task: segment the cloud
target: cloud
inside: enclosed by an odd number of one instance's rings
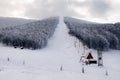
[[[110,0],[84,0],[81,2],[73,2],[74,4],[74,6],[79,7],[83,7],[81,8],[85,7],[87,10],[90,16],[99,17],[106,16],[107,15],[107,11],[108,13],[111,9],[111,7]]]
[[[117,17],[119,16],[120,12],[119,9],[120,5],[120,1],[118,0],[87,0],[0,0],[0,16],[10,16],[19,17],[36,18],[44,18],[54,16],[64,15],[65,16],[70,16],[79,18],[83,18],[89,20],[96,20],[96,19],[100,20],[104,20],[104,21],[108,19],[110,20],[109,16],[110,17],[111,15],[113,19],[116,20],[116,16],[114,18],[114,15],[118,15]],[[119,20],[118,18],[117,20]]]
[[[30,3],[31,0],[27,1],[29,0],[0,0],[0,16],[9,17],[24,17],[24,14],[26,7],[27,4]]]
[[[32,17],[35,18],[43,18],[53,16],[66,15],[70,16],[75,15],[77,14],[73,11],[71,3],[67,0],[35,0],[33,4],[29,6],[27,11],[26,12],[26,16]]]
[[[90,0],[88,3],[89,11],[92,16],[97,17],[103,17],[107,16],[107,11],[108,13],[111,9],[111,6],[109,1],[107,0]]]
[[[91,16],[94,17],[98,17],[98,18],[102,17],[102,18],[106,16],[108,11],[110,10],[110,5],[108,1],[106,0],[81,0],[83,1],[79,0],[34,0],[33,4],[28,6],[26,12],[26,14],[25,15],[32,18],[43,18],[53,16],[65,15],[70,16],[88,17],[88,14],[91,18]],[[85,15],[81,14],[84,12],[82,11],[88,11],[83,13],[87,13]],[[79,9],[80,8],[82,9]],[[83,9],[85,10],[82,10]]]
[[[9,0],[3,0],[5,1],[1,0],[0,1],[0,14],[1,16],[8,15],[8,12],[10,16],[11,15],[10,10],[13,11],[14,7],[14,6],[10,4]]]

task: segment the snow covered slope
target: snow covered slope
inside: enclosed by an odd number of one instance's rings
[[[48,39],[52,36],[59,21],[59,18],[57,17],[52,17],[50,18],[45,19],[37,21],[36,21],[29,23],[21,25],[6,27],[8,28],[1,28],[0,31],[0,42],[8,46],[21,47],[29,49],[40,49],[46,47]]]
[[[29,23],[35,21],[35,20],[26,19],[18,18],[4,17],[0,17],[0,28],[3,28],[12,26],[21,25],[27,23]]]
[[[100,24],[102,23],[92,23],[87,21],[87,22],[82,20],[74,19],[76,18],[65,17],[64,21],[70,30],[69,34],[70,33],[73,36],[75,36],[88,47],[96,50],[99,49],[100,49],[104,51],[105,50],[114,49],[119,50],[120,48],[120,36],[119,38],[120,32],[120,24],[118,23],[111,24],[106,23],[102,24],[104,23]]]
[[[39,50],[32,51],[32,50],[23,49],[23,50],[0,46],[0,80],[119,80],[120,78],[119,76],[120,72],[120,68],[119,70],[120,65],[118,64],[117,64],[119,60],[120,54],[118,54],[120,51],[115,51],[105,52],[104,57],[104,62],[105,66],[103,67],[99,67],[96,65],[85,66],[85,73],[83,74],[81,70],[82,68],[82,66],[80,62],[79,61],[80,57],[83,52],[83,48],[82,44],[78,42],[78,40],[68,34],[69,29],[66,26],[63,21],[63,17],[61,17],[58,25],[53,36],[50,39],[47,47],[43,49]],[[107,70],[108,74],[109,75],[105,75]],[[93,51],[95,55],[96,52],[97,51]],[[113,66],[111,65],[112,63],[113,65]],[[113,53],[115,52],[116,54]],[[76,44],[76,48],[75,46]]]

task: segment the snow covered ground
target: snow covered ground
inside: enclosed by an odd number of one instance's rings
[[[53,36],[54,37],[51,37],[48,44],[46,48],[39,50],[28,50],[26,49],[22,50],[18,48],[16,49],[8,47],[2,46],[1,44],[0,49],[0,80],[120,80],[120,75],[119,77],[120,71],[120,65],[118,61],[120,61],[120,51],[115,50],[111,50],[107,52],[104,52],[103,58],[104,62],[104,67],[99,67],[96,65],[83,66],[85,67],[85,73],[82,73],[82,66],[80,62],[79,62],[81,54],[83,53],[83,47],[81,43],[80,43],[73,37],[68,34],[68,29],[64,23],[63,20],[63,18],[60,18],[60,21]],[[91,51],[95,54],[97,52],[95,51]],[[77,45],[75,46],[75,41]],[[106,71],[107,73],[109,75],[106,75]],[[61,72],[61,68],[62,66],[62,70]],[[80,45],[80,46],[78,45],[79,43]],[[96,55],[93,56],[96,57]]]

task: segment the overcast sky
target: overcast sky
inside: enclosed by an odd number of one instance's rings
[[[78,18],[92,21],[101,22],[120,22],[120,0],[0,0],[0,16],[9,17],[14,17],[29,18],[33,18],[40,19],[53,16],[60,16],[58,15],[70,16]]]

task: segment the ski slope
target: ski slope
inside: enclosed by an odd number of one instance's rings
[[[119,73],[120,75],[120,65],[118,61],[120,60],[119,58],[120,56],[120,51],[116,51],[112,50],[108,52],[104,52],[103,58],[104,60],[104,67],[99,67],[96,65],[83,66],[85,67],[85,73],[82,73],[81,68],[82,70],[82,66],[80,62],[79,62],[81,54],[84,52],[82,44],[78,42],[78,40],[68,34],[68,30],[69,31],[67,27],[64,23],[63,21],[63,17],[61,17],[58,25],[53,36],[50,39],[46,48],[39,50],[33,50],[35,51],[25,49],[23,50],[22,50],[18,48],[16,49],[8,47],[1,45],[0,48],[0,80],[119,80],[120,78]],[[95,58],[98,55],[95,55],[96,51],[92,50]],[[106,75],[106,72],[108,72],[108,75]],[[88,51],[90,50],[86,50],[86,52]],[[62,70],[61,72],[61,68],[62,66]]]

